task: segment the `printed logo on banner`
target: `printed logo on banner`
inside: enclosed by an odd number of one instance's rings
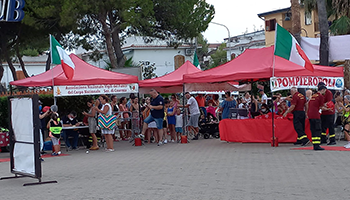
[[[131,83],[129,86],[130,90],[134,92],[136,88],[135,84],[131,85]]]
[[[337,79],[336,82],[335,86],[338,88],[342,88],[343,85],[343,81],[341,79]]]
[[[56,95],[59,96],[61,95],[61,91],[60,91],[59,87],[56,87]]]
[[[278,86],[278,84],[276,79],[272,79],[271,77],[271,84],[273,89],[276,89]]]

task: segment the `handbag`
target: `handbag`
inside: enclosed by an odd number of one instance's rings
[[[115,115],[111,115],[99,114],[98,119],[98,125],[101,129],[105,129],[112,130],[115,128],[116,124],[117,117]]]

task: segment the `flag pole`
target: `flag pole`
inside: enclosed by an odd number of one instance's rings
[[[52,82],[52,87],[54,100],[54,104],[56,107],[57,100],[55,96],[54,89],[54,78],[53,69],[53,68],[49,70],[51,70]],[[53,62],[52,51],[52,42],[51,38],[52,38],[51,34],[49,34],[50,48],[50,53],[51,61],[50,66]]]
[[[272,106],[272,143],[273,141],[272,146],[275,147],[276,147],[275,134],[275,123],[274,119],[275,115],[274,117],[275,112],[274,107],[274,103]],[[273,64],[272,77],[275,77],[275,57],[276,57],[273,53]],[[277,30],[275,30],[275,37],[274,52],[276,47],[276,42]],[[277,21],[275,25],[276,29],[278,28],[278,24]],[[273,95],[272,88],[270,88],[271,92],[271,98]],[[271,78],[270,81],[271,83]]]
[[[272,77],[276,76],[275,75],[275,56],[276,42],[277,34],[278,24],[276,21],[275,28],[276,26],[275,32],[275,36],[274,47],[273,62],[273,66]]]

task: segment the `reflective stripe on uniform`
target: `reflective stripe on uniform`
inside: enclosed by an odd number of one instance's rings
[[[299,139],[301,140],[305,138],[307,138],[307,136],[305,135],[301,136]]]
[[[332,137],[335,137],[335,134],[333,134],[328,136],[331,138]]]
[[[312,140],[321,140],[321,137],[312,137]]]
[[[325,133],[320,133],[325,136],[327,134]]]
[[[321,144],[321,141],[312,141],[313,144]]]

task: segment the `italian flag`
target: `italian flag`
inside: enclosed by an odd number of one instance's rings
[[[195,50],[193,61],[193,65],[200,69],[201,69],[198,57],[196,52]]]
[[[54,64],[61,64],[63,70],[68,80],[72,80],[74,73],[75,66],[72,60],[62,47],[55,38],[51,35],[50,36],[50,45],[51,63]]]
[[[287,30],[282,27],[277,23],[276,24],[275,46],[274,56],[275,55],[284,58],[296,64],[304,67],[304,68],[313,72],[315,70],[314,69],[312,64],[296,40]]]

